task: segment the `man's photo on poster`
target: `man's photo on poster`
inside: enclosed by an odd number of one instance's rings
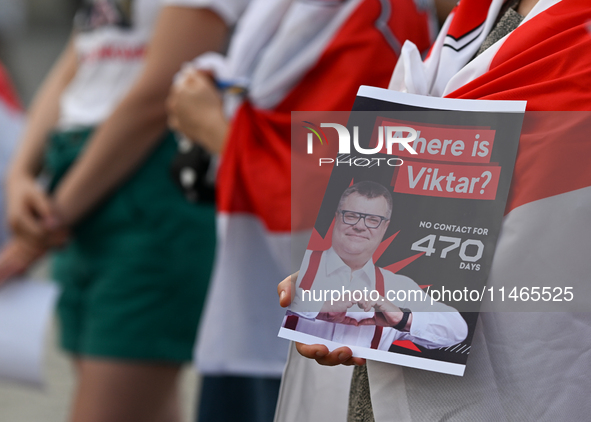
[[[284,328],[348,346],[356,346],[384,351],[388,351],[396,340],[408,340],[427,349],[448,347],[466,340],[468,330],[466,322],[454,308],[439,302],[433,302],[411,278],[397,274],[374,265],[373,257],[383,239],[390,222],[394,205],[391,193],[381,184],[371,181],[361,181],[350,186],[342,194],[335,212],[331,247],[327,250],[307,250],[295,286],[295,292],[291,307],[283,322]]]

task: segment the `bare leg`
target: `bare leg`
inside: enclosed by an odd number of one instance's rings
[[[78,377],[78,385],[72,411],[71,422],[179,422],[181,418],[178,400],[178,389],[177,382],[180,366],[175,365],[155,364],[83,358],[75,361]]]

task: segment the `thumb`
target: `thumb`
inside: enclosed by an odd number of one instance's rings
[[[53,205],[50,200],[45,193],[40,190],[35,194],[30,197],[30,204],[36,214],[39,216],[46,226],[52,228],[56,227],[59,223]]]
[[[281,307],[286,307],[290,305],[292,300],[292,277],[297,276],[297,272],[295,274],[287,277],[277,285],[277,290],[279,297],[279,302]],[[295,278],[294,281],[295,283]]]

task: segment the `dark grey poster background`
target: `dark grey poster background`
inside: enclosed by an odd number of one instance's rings
[[[392,181],[397,172],[416,159],[403,157],[404,164],[401,168],[384,165],[369,167],[342,165],[334,166],[315,226],[321,236],[325,236],[333,220],[340,196],[352,181],[373,180],[387,187],[393,196],[393,214],[384,240],[399,231],[396,237],[375,264],[381,268],[421,253],[410,248],[413,243],[429,235],[458,237],[463,240],[472,239],[483,241],[484,247],[483,256],[478,261],[480,271],[460,269],[459,248],[449,252],[445,259],[440,258],[441,249],[447,247],[450,243],[435,243],[436,252],[429,256],[423,255],[398,272],[413,279],[418,285],[432,285],[431,289],[463,290],[464,288],[482,290],[486,283],[500,230],[513,172],[524,113],[470,112],[426,109],[364,97],[357,97],[347,125],[352,135],[354,126],[359,126],[360,147],[369,148],[371,136],[377,119],[381,117],[417,123],[439,124],[447,126],[489,127],[496,131],[490,162],[502,166],[496,198],[492,200],[435,197],[393,192]],[[393,345],[390,350],[398,353],[450,362],[465,364],[477,319],[480,302],[461,302],[441,300],[460,311],[469,326],[469,335],[459,348],[429,350],[418,346],[421,353]],[[419,226],[421,221],[489,229],[487,235],[457,233]],[[361,156],[351,145],[351,157],[393,157],[388,155]],[[471,163],[432,161],[433,164],[478,165]],[[475,246],[468,246],[466,250],[469,255],[475,255]],[[463,350],[463,353],[450,349]]]

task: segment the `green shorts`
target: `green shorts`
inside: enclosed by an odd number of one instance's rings
[[[183,362],[191,359],[193,346],[212,266],[215,244],[214,206],[188,203],[173,182],[168,171],[176,149],[172,134],[167,135],[139,170],[75,228],[73,239],[65,248],[55,253],[53,263],[53,277],[63,286],[57,309],[61,325],[61,343],[66,350],[76,355],[120,359]],[[80,152],[92,130],[52,134],[46,157],[46,165],[53,176],[51,188],[56,185]]]

